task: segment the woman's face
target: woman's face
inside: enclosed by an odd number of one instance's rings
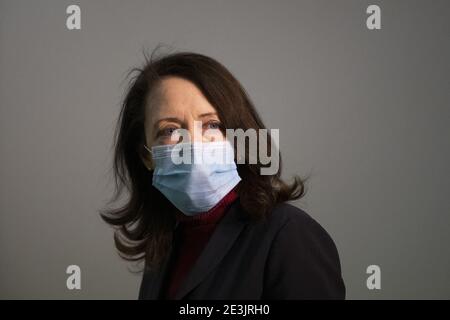
[[[181,141],[181,136],[178,129],[185,129],[190,136],[191,141],[201,141],[205,142],[220,141],[225,139],[224,135],[221,129],[222,125],[215,109],[204,96],[200,90],[191,82],[179,77],[170,76],[163,79],[157,88],[149,95],[145,113],[145,127],[146,143],[148,147],[160,145],[174,144]],[[147,157],[144,161],[147,167],[153,167],[151,163],[151,157]],[[196,131],[194,135],[194,121],[198,121]]]

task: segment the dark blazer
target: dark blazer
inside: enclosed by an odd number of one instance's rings
[[[219,222],[213,234],[177,292],[175,299],[344,299],[346,290],[341,274],[340,261],[336,247],[331,237],[319,224],[304,211],[292,205],[285,203],[277,205],[268,219],[255,222],[248,219],[237,199],[230,207],[225,215]],[[165,273],[172,253],[171,249],[160,270],[145,271],[140,288],[139,299],[160,299]]]

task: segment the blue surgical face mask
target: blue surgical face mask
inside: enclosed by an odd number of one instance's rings
[[[190,216],[207,211],[213,207],[241,181],[234,160],[234,151],[229,140],[214,142],[205,142],[181,143],[170,145],[153,146],[150,150],[155,168],[153,174],[153,186],[159,190],[173,205],[186,215]]]

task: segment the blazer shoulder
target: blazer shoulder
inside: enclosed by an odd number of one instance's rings
[[[276,206],[272,212],[271,225],[275,233],[268,256],[265,286],[265,296],[270,298],[283,299],[304,299],[345,298],[345,286],[342,278],[339,255],[335,243],[327,231],[305,211],[288,203],[283,203]]]
[[[297,237],[307,238],[310,240],[320,239],[326,242],[334,251],[336,247],[333,239],[326,229],[306,211],[291,204],[286,202],[277,204],[271,213],[270,222],[276,233],[280,232],[280,231],[297,234]]]
[[[285,224],[290,223],[294,223],[300,226],[304,226],[306,227],[312,224],[317,223],[306,211],[291,204],[286,202],[278,203],[274,208],[270,214],[270,222],[280,228],[284,226]]]

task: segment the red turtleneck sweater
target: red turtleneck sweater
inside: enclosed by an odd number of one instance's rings
[[[178,240],[176,245],[176,249],[168,271],[168,277],[166,280],[163,294],[166,299],[174,299],[176,293],[182,282],[200,254],[207,243],[220,219],[222,218],[231,204],[236,200],[238,196],[234,188],[215,206],[208,211],[192,216],[187,216],[178,211],[176,218],[179,223],[177,230],[177,236]]]

